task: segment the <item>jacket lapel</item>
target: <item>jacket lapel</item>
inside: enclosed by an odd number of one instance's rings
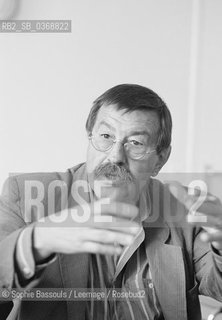
[[[178,246],[167,244],[165,243],[170,233],[169,227],[166,224],[161,227],[149,227],[145,228],[146,238],[145,236],[146,252],[150,267],[153,281],[155,285],[156,292],[160,303],[165,320],[187,320],[185,282],[185,274],[182,250],[182,248]]]
[[[85,254],[81,254],[67,255],[59,254],[59,262],[61,271],[61,275],[64,288],[79,289],[77,288],[87,288],[88,277],[89,271],[89,255]],[[81,320],[85,318],[86,301],[71,300],[67,300],[67,306],[68,320]]]

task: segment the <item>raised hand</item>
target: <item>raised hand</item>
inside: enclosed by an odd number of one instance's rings
[[[187,222],[202,227],[206,232],[201,235],[201,240],[207,242],[211,242],[214,247],[218,250],[222,250],[222,205],[220,201],[215,197],[206,193],[202,194],[202,199],[201,204],[196,211],[192,210],[195,203],[197,203],[201,196],[201,192],[197,189],[193,189],[193,191],[188,193],[188,191],[181,184],[177,183],[169,186],[171,192],[189,211],[187,218]]]
[[[75,221],[75,219],[72,219],[72,215],[67,216],[67,211],[62,211],[56,214],[51,215],[45,218],[44,222],[38,221],[40,222],[35,223],[34,234],[34,248],[38,260],[44,259],[53,253],[64,253],[68,254],[81,253],[117,254],[120,255],[124,247],[131,244],[135,235],[139,232],[139,224],[132,220],[138,215],[138,209],[135,205],[118,202],[114,202],[105,205],[101,205],[101,200],[99,200],[90,205],[84,205],[73,208],[77,212],[81,213],[85,210],[90,210],[90,218],[83,223]],[[102,222],[97,221],[102,218]],[[61,222],[54,222],[57,220]]]

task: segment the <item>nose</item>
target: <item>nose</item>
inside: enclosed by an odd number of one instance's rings
[[[120,142],[119,141],[115,142],[111,150],[109,151],[107,159],[112,163],[120,164],[121,165],[126,163],[126,157],[124,145]]]

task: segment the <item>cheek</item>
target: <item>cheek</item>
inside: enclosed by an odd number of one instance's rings
[[[150,178],[151,175],[153,171],[154,167],[153,163],[146,161],[139,161],[129,164],[129,166],[130,170],[136,179],[141,181],[143,180],[145,181]]]
[[[103,153],[96,150],[89,145],[88,147],[87,154],[87,161],[86,163],[87,167],[87,171],[88,173],[92,173],[97,166],[104,161],[105,158]]]

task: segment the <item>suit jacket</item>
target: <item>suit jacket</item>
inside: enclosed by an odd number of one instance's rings
[[[201,319],[198,294],[208,295],[222,302],[222,257],[218,256],[210,247],[199,239],[201,229],[189,226],[185,221],[186,209],[170,193],[168,187],[157,180],[153,180],[150,185],[150,189],[152,208],[150,217],[144,223],[146,251],[156,292],[162,309],[165,320],[188,320]],[[48,205],[48,188],[51,181],[58,180],[63,181],[68,187],[68,202],[70,207],[77,205],[71,194],[71,186],[74,181],[87,179],[86,175],[85,164],[81,164],[69,170],[65,173],[45,173],[27,174],[9,178],[4,188],[0,203],[0,254],[1,258],[0,265],[0,284],[1,288],[21,287],[16,275],[15,259],[14,257],[17,240],[22,229],[27,226],[27,214],[30,218],[30,229],[38,216],[37,212],[34,207],[30,212],[25,212],[25,199],[24,195],[25,181],[37,180],[43,184],[45,192],[43,201],[45,213],[47,213]],[[89,254],[59,254],[57,260],[42,271],[36,273],[35,277],[22,287],[55,288],[86,288],[89,274]],[[58,320],[62,319],[73,320],[83,320],[85,316],[86,301],[23,301],[18,308],[18,319],[26,320],[49,319]],[[61,193],[56,189],[56,202],[55,211],[60,211]],[[89,194],[80,190],[82,198],[89,202]],[[9,304],[0,304],[0,310],[5,310]],[[156,195],[158,189],[158,198]]]

